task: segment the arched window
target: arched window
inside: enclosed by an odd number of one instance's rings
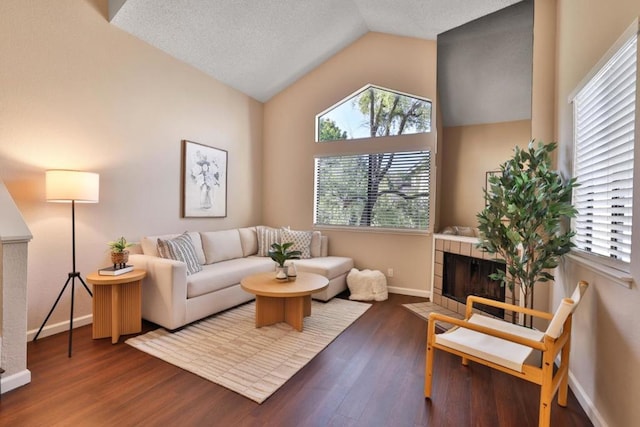
[[[315,156],[315,187],[314,224],[321,226],[335,226],[388,229],[428,230],[430,207],[430,176],[432,157],[430,147],[426,143],[423,149],[406,150],[402,143],[397,143],[398,150],[379,152],[365,152],[345,155]],[[431,132],[431,101],[374,86],[369,84],[316,117],[317,143],[330,142],[349,144],[344,140],[383,137],[406,138],[406,135]]]
[[[350,139],[370,138],[384,136],[406,135],[431,131],[431,101],[415,96],[409,95],[372,85],[368,85],[318,115],[316,119],[317,126],[316,141],[323,142]]]

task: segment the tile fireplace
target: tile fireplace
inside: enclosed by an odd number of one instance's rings
[[[476,248],[478,238],[445,234],[434,234],[434,263],[431,299],[433,303],[444,307],[459,314],[464,315],[466,310],[466,297],[470,294],[476,295],[513,304],[518,304],[518,298],[508,288],[500,286],[499,282],[493,281],[488,276],[501,266],[495,255],[489,254]],[[513,313],[502,310],[493,310],[487,309],[487,313],[506,320],[511,321],[513,317]]]

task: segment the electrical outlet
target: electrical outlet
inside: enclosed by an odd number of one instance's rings
[[[394,272],[393,268],[388,268],[387,275],[388,277],[392,277],[394,276]]]

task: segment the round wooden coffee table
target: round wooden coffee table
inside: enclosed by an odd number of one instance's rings
[[[256,311],[255,324],[257,328],[281,322],[285,322],[297,330],[302,332],[304,317],[311,315],[311,294],[327,289],[328,279],[320,275],[312,273],[298,272],[296,281],[280,281],[275,278],[275,271],[248,276],[241,280],[241,288],[248,292],[256,295]]]

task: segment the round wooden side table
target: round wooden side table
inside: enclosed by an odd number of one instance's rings
[[[97,271],[86,276],[86,281],[94,285],[93,308],[93,339],[112,337],[112,345],[118,342],[120,335],[138,333],[142,331],[141,310],[141,282],[147,272],[143,270],[136,270],[124,274],[115,276],[107,275],[99,275]]]

